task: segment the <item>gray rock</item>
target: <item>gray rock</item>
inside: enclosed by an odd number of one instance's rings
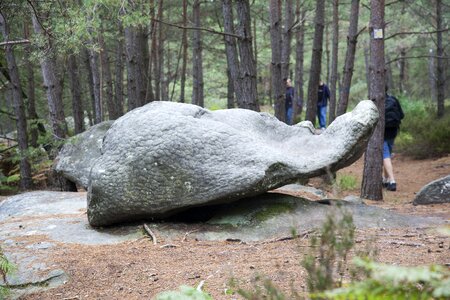
[[[90,171],[92,164],[101,154],[101,147],[103,138],[106,132],[110,127],[114,121],[106,121],[93,126],[86,131],[69,139],[63,147],[55,161],[54,165],[54,169],[68,179],[87,189]]]
[[[450,203],[450,175],[431,182],[422,188],[418,193],[415,198],[413,202],[414,205],[422,205],[438,203]]]
[[[101,155],[96,161],[91,161],[92,166],[88,196],[88,218],[91,225],[100,226],[152,217],[161,218],[190,207],[229,202],[262,193],[289,183],[323,174],[328,170],[335,171],[352,163],[362,155],[378,118],[378,112],[373,101],[360,101],[354,111],[338,117],[321,135],[315,135],[311,122],[303,122],[296,126],[288,126],[268,114],[241,109],[210,111],[194,105],[169,102],[153,102],[130,112],[115,121],[104,137]]]

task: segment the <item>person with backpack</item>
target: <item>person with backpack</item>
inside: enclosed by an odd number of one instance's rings
[[[330,91],[327,85],[321,80],[319,84],[318,91],[317,113],[317,115],[319,122],[319,126],[321,130],[325,130],[326,126],[327,102],[330,97]]]
[[[391,158],[395,139],[398,133],[401,121],[404,117],[404,114],[400,103],[397,98],[391,95],[387,94],[387,90],[386,88],[385,105],[385,129],[384,133],[383,154],[383,186],[389,191],[396,191],[397,187],[396,182],[394,176],[393,167]]]
[[[293,105],[294,101],[295,93],[294,87],[292,86],[292,82],[290,78],[285,78],[284,80],[286,84],[285,101],[285,116],[286,124],[291,125],[293,124],[293,110],[294,112]]]

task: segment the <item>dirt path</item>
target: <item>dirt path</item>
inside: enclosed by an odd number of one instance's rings
[[[149,299],[161,291],[176,289],[181,285],[196,286],[204,281],[203,289],[212,294],[215,299],[235,299],[240,297],[224,294],[230,278],[238,278],[243,286],[253,286],[256,276],[264,274],[285,291],[289,291],[292,284],[297,291],[305,291],[305,270],[299,266],[303,256],[310,251],[308,235],[296,240],[260,243],[212,242],[194,240],[187,234],[170,241],[160,240],[156,246],[147,238],[115,245],[101,246],[61,245],[52,260],[68,273],[71,279],[64,285],[48,291],[27,296],[22,299]],[[389,230],[382,228],[367,230],[357,230],[357,248],[364,248],[367,241],[374,239],[375,243],[372,247],[378,249],[378,261],[402,265],[418,265],[436,263],[442,264],[450,263],[450,239],[431,229],[418,229],[414,228]],[[393,161],[398,185],[398,192],[385,192],[384,202],[366,201],[370,205],[376,205],[412,215],[440,215],[450,219],[450,204],[422,206],[412,206],[414,195],[427,183],[450,173],[450,157],[433,160],[415,161],[397,154]],[[355,176],[361,181],[363,159],[340,172]],[[311,184],[317,187],[321,186],[321,180],[311,180]],[[342,193],[358,195],[359,191],[355,190]]]

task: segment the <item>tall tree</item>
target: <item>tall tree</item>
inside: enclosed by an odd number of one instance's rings
[[[371,0],[371,12],[369,28],[370,38],[370,93],[369,98],[376,103],[380,115],[378,123],[369,141],[365,155],[363,180],[361,190],[361,198],[376,200],[383,200],[382,189],[382,157],[384,129],[385,95],[385,69],[384,46],[384,30],[385,26],[384,17],[384,0]]]
[[[106,42],[105,44],[103,29],[99,34],[98,38],[100,49],[100,54],[99,52],[100,57],[102,77],[103,78],[102,82],[106,92],[105,97],[108,112],[109,120],[114,120],[119,117],[119,113],[115,104],[113,92],[113,85],[109,55],[106,46]]]
[[[358,32],[359,5],[360,1],[358,0],[352,0],[351,5],[350,17],[350,21],[347,38],[347,47],[341,87],[339,95],[339,101],[337,109],[337,116],[341,115],[345,113],[347,109],[350,92],[351,83],[354,69],[354,65]]]
[[[442,38],[443,27],[442,22],[442,14],[441,16],[442,8],[442,0],[436,0],[436,28],[437,32],[436,41],[437,47],[436,52],[437,58],[436,62],[437,68],[436,76],[437,94],[437,114],[438,118],[443,117],[445,112],[445,83],[444,60],[444,50]]]
[[[272,90],[275,108],[275,116],[281,121],[285,122],[285,108],[284,85],[282,75],[282,61],[282,41],[281,28],[282,24],[281,15],[281,0],[270,0],[270,29],[272,57],[271,64],[271,72]]]
[[[321,73],[323,35],[324,29],[325,0],[317,0],[316,3],[315,28],[310,72],[308,88],[308,103],[306,113],[306,119],[310,121],[315,124],[317,109],[318,93],[318,89]]]
[[[5,48],[8,71],[10,78],[10,83],[13,99],[13,103],[16,119],[17,134],[18,146],[20,154],[20,189],[25,190],[31,188],[32,186],[31,166],[27,157],[26,152],[28,148],[27,123],[20,79],[19,73],[16,62],[13,50],[13,45],[6,45]],[[2,12],[0,12],[0,30],[5,41],[9,41],[9,29],[4,16]]]
[[[78,64],[76,54],[70,54],[68,58],[68,68],[69,84],[72,97],[72,110],[74,121],[74,127],[75,135],[84,131],[84,116],[82,102],[81,92],[81,88]]]
[[[188,51],[188,46],[187,29],[183,29],[182,36],[182,66],[181,70],[180,87],[180,95],[179,102],[184,103],[185,101],[185,97],[186,75],[188,55],[187,49]],[[184,27],[187,27],[187,0],[183,0],[183,4],[182,21]]]
[[[294,116],[301,114],[303,109],[304,95],[304,82],[303,78],[304,68],[304,47],[305,27],[305,23],[306,9],[301,5],[301,1],[297,0],[296,7],[296,17],[300,24],[296,32],[296,55],[295,78],[295,85],[296,91],[295,95],[296,99],[296,103],[298,103],[301,105],[294,105]]]
[[[293,5],[292,0],[285,0],[284,27],[283,25],[282,34],[282,78],[286,78],[290,77],[289,73],[290,69],[290,59],[291,49],[293,17]]]
[[[332,37],[331,65],[330,88],[329,115],[329,122],[330,124],[334,121],[336,113],[336,93],[337,89],[338,67],[338,58],[339,26],[339,0],[333,0],[333,11],[332,30],[333,28]]]
[[[43,55],[40,61],[44,83],[44,87],[46,91],[51,124],[53,133],[56,139],[62,139],[66,137],[67,131],[67,126],[64,113],[62,98],[62,94],[60,82],[57,79],[55,58],[48,34],[48,29],[44,30],[40,18],[42,17],[37,13],[47,14],[47,12],[40,12],[38,2],[36,1],[30,1],[33,26],[35,32],[43,41],[42,45],[40,49]]]
[[[204,106],[204,94],[203,69],[202,46],[202,37],[201,30],[195,29],[197,30],[193,30],[192,52],[193,54],[193,81],[192,104],[198,105],[202,107]],[[193,19],[195,27],[200,28],[201,26],[201,21],[200,8],[201,0],[194,0],[193,7]]]
[[[28,43],[24,48],[26,55],[24,55],[24,61],[26,70],[27,86],[27,107],[28,119],[30,126],[29,130],[30,132],[30,145],[35,148],[38,147],[38,142],[39,132],[38,128],[45,130],[39,120],[36,109],[36,101],[34,68],[33,64],[29,58],[32,52],[31,46]],[[26,21],[24,24],[24,36],[27,40],[29,37],[29,25]]]
[[[239,107],[259,111],[259,106],[257,98],[257,81],[256,66],[254,58],[252,40],[251,20],[249,0],[237,0],[237,14],[238,18],[237,33],[240,37],[238,40],[238,45],[240,57],[240,65],[239,69],[240,71],[239,80],[242,84],[242,88],[243,92],[242,99],[237,99]]]
[[[119,37],[116,42],[115,65],[114,73],[115,71],[114,92],[114,101],[117,112],[119,118],[123,113],[124,97],[123,90],[123,75],[124,69],[123,71],[124,66],[123,59],[124,55],[123,44],[123,29],[121,21],[119,21],[118,28],[118,33]]]

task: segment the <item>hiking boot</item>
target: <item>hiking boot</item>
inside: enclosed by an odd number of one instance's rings
[[[396,191],[396,183],[394,182],[390,182],[389,184],[388,182],[386,189],[389,191]]]
[[[387,188],[389,184],[387,181],[383,181],[382,184],[383,188]]]

